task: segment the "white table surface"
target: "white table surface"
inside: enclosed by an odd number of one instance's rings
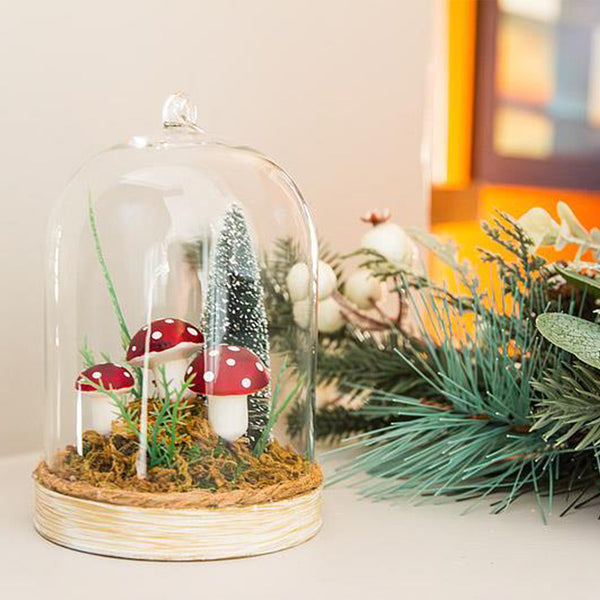
[[[122,600],[229,600],[354,600],[461,598],[466,600],[521,599],[597,599],[600,595],[600,506],[581,509],[562,519],[555,515],[544,527],[531,499],[519,500],[507,515],[491,516],[485,506],[463,517],[464,504],[419,507],[378,504],[358,500],[352,490],[341,486],[325,490],[323,529],[312,541],[280,553],[253,558],[201,563],[164,563],[134,561],[93,556],[59,547],[37,536],[32,524],[32,484],[30,473],[38,458],[34,454],[0,459],[0,599]]]

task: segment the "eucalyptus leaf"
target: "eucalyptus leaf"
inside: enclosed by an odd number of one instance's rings
[[[432,253],[455,270],[465,276],[469,273],[470,264],[466,261],[460,262],[458,256],[458,249],[456,243],[451,240],[444,240],[435,235],[416,227],[405,227],[406,233],[416,242]]]
[[[600,281],[597,280],[557,265],[556,270],[567,282],[579,289],[586,289],[588,294],[595,298],[600,298]]]
[[[560,313],[546,313],[540,315],[536,321],[537,328],[546,339],[558,347],[571,353],[585,363],[596,368],[600,368],[600,325],[571,315]]]

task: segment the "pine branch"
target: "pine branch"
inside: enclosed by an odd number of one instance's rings
[[[396,351],[403,347],[404,342],[397,332],[390,331],[378,335],[353,329],[343,340],[326,348],[319,348],[317,377],[320,384],[336,384],[341,392],[352,396],[362,392],[366,389],[373,389],[402,394],[420,394],[425,392],[422,378],[408,365],[396,356]]]
[[[348,440],[346,447],[361,450],[359,457],[340,470],[335,481],[366,473],[359,486],[365,496],[377,499],[392,499],[402,496],[451,496],[456,499],[483,497],[502,490],[506,496],[493,510],[503,510],[525,490],[533,490],[541,506],[541,496],[544,489],[552,497],[557,478],[555,473],[562,450],[546,442],[543,429],[532,432],[532,409],[540,395],[532,386],[532,381],[557,365],[560,351],[543,345],[528,314],[530,295],[536,279],[527,275],[523,278],[507,277],[505,289],[496,303],[491,303],[473,290],[469,305],[453,304],[446,298],[437,298],[426,289],[413,292],[410,301],[418,320],[422,344],[408,342],[394,351],[397,357],[413,369],[428,392],[423,398],[374,390],[362,413],[365,417],[385,419],[389,422],[380,429]],[[466,329],[463,319],[471,313],[476,325],[474,331]]]
[[[389,500],[404,496],[414,499],[419,496],[450,496],[455,499],[470,499],[504,491],[505,496],[499,510],[505,509],[521,490],[532,488],[537,481],[540,489],[548,489],[559,452],[548,448],[540,435],[522,431],[507,423],[496,422],[490,419],[478,419],[442,404],[425,403],[413,398],[385,395],[375,395],[382,403],[382,409],[372,406],[367,409],[369,415],[383,414],[394,417],[394,422],[378,431],[349,440],[344,448],[361,450],[359,457],[340,469],[331,483],[366,473],[367,477],[356,482],[363,496],[379,500]]]
[[[491,505],[494,513],[505,510],[517,497],[533,491],[543,516],[548,512],[557,493],[581,493],[570,502],[567,511],[595,497],[599,459],[596,444],[600,444],[600,411],[597,406],[599,381],[594,370],[580,365],[565,369],[563,352],[542,340],[535,327],[536,316],[550,309],[590,317],[591,308],[584,295],[564,286],[553,267],[532,252],[533,243],[510,216],[501,213],[483,228],[509,255],[482,250],[482,261],[491,264],[502,285],[498,297],[482,294],[475,277],[463,271],[457,274],[467,289],[467,296],[453,296],[427,280],[396,269],[376,253],[361,250],[362,266],[372,269],[381,280],[396,280],[399,289],[412,291],[408,294],[419,329],[418,339],[410,339],[397,330],[374,333],[349,324],[337,337],[321,337],[318,350],[318,382],[333,384],[347,394],[365,393],[363,408],[355,411],[336,405],[317,410],[316,439],[346,439],[343,448],[359,450],[360,454],[336,474],[335,481],[363,475],[358,485],[364,495],[375,499],[424,498],[482,499],[497,491],[505,495]],[[264,274],[269,283],[270,312],[275,326],[273,333],[276,347],[292,352],[295,345],[292,306],[285,287],[285,275],[298,258],[290,244],[284,241],[276,258]],[[292,436],[301,433],[306,415],[299,405],[288,413],[287,426]],[[449,248],[440,248],[451,263],[462,268]]]
[[[361,410],[351,410],[341,406],[317,409],[315,416],[314,434],[317,441],[324,441],[330,443],[338,442],[347,436],[379,429],[390,424],[392,418],[387,416],[380,418],[367,416]],[[287,433],[293,438],[300,437],[304,430],[306,419],[306,413],[303,406],[295,404],[287,415]]]

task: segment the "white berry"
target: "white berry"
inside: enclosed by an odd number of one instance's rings
[[[345,320],[343,316],[339,305],[334,298],[330,297],[318,303],[318,330],[323,333],[333,333],[342,328],[345,324]]]
[[[303,263],[296,263],[290,270],[286,279],[286,284],[290,297],[293,302],[297,302],[307,298],[309,291],[309,282],[310,276],[308,266]],[[318,298],[323,299],[329,297],[335,290],[337,286],[337,278],[331,266],[323,261],[319,261],[318,266]]]
[[[289,270],[286,280],[287,287],[290,297],[293,302],[297,302],[306,298],[308,294],[309,274],[308,266],[304,263],[297,263]]]
[[[307,329],[309,324],[310,318],[310,305],[309,300],[306,299],[295,302],[293,306],[293,315],[295,323],[302,329]]]
[[[320,300],[325,299],[332,295],[337,287],[337,277],[332,267],[323,261],[319,261],[318,266],[318,297]]]
[[[352,274],[348,279],[345,285],[344,292],[345,296],[359,308],[364,309],[372,308],[372,303],[380,300],[382,296],[382,283],[374,277],[368,269],[359,269]]]
[[[391,263],[397,266],[410,270],[417,266],[418,256],[418,251],[415,244],[401,227],[394,223],[386,222],[373,227],[363,236],[361,243],[362,248],[374,250],[383,256]]]

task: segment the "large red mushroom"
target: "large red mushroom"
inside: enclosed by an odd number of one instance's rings
[[[126,358],[127,362],[133,366],[138,367],[143,366],[147,347],[148,355],[148,362],[160,391],[165,399],[169,394],[172,398],[183,389],[190,356],[201,348],[205,339],[199,328],[183,320],[172,318],[165,318],[153,321],[149,326],[142,327],[132,338],[127,351]],[[182,397],[188,397],[193,394],[187,390]],[[168,386],[164,386],[165,380]],[[164,379],[162,372],[164,368]]]
[[[193,378],[190,389],[199,394],[206,395],[208,400],[208,418],[213,431],[228,442],[234,442],[246,432],[248,425],[248,413],[247,396],[265,388],[269,382],[269,373],[263,361],[251,350],[234,345],[223,344],[204,350],[191,362],[186,375]]]
[[[101,434],[108,434],[111,430],[111,425],[117,411],[113,398],[109,392],[122,397],[131,391],[134,386],[134,379],[131,373],[123,366],[111,363],[104,363],[91,366],[80,373],[75,383],[77,394],[77,438],[78,452],[82,454],[82,434],[83,430],[82,401],[84,397],[91,402],[91,420],[90,427]]]

